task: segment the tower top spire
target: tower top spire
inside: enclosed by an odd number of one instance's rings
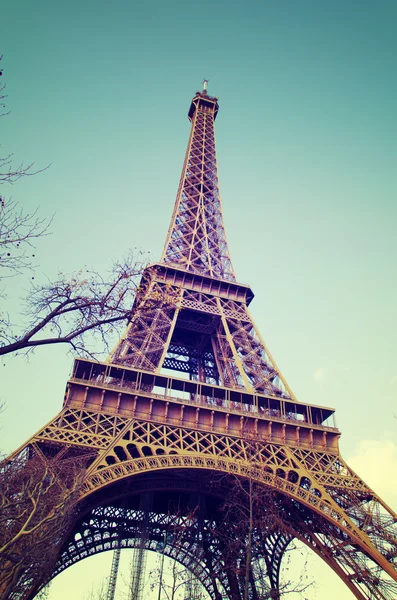
[[[185,158],[173,214],[161,261],[193,273],[230,281],[236,281],[229,254],[224,227],[218,183],[214,123],[218,110],[218,99],[207,94],[208,79],[204,79],[202,91],[197,91],[191,103],[188,115],[191,125],[191,132]]]

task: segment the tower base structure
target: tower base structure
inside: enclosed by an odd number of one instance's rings
[[[114,548],[132,548],[140,545],[143,520],[147,525],[145,548],[160,551],[184,564],[203,584],[212,598],[242,599],[245,580],[246,541],[237,549],[228,548],[226,540],[224,502],[236,498],[236,480],[255,483],[272,501],[259,516],[262,531],[252,530],[252,567],[249,598],[257,597],[256,585],[261,585],[264,577],[277,598],[282,557],[295,537],[305,543],[337,573],[358,599],[391,600],[396,597],[396,514],[343,462],[338,449],[339,430],[330,424],[331,409],[253,394],[116,365],[77,359],[66,391],[63,411],[13,455],[40,454],[51,462],[73,449],[90,457],[81,485],[73,524],[65,536],[52,576],[85,557]],[[153,492],[153,503],[147,511],[142,507],[142,497]],[[255,561],[261,565],[260,580],[255,581]],[[43,582],[32,582],[32,597]],[[163,547],[164,532],[174,532]]]

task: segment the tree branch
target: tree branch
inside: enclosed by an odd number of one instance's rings
[[[26,299],[24,312],[26,323],[24,328],[13,326],[8,316],[0,316],[0,356],[30,350],[41,346],[55,344],[68,344],[73,350],[77,349],[91,356],[98,353],[88,347],[99,336],[101,343],[100,353],[108,350],[110,340],[131,317],[132,308],[139,290],[139,280],[147,262],[141,252],[137,259],[132,252],[123,261],[114,264],[107,276],[85,269],[69,277],[62,276],[55,282],[50,281],[44,285],[33,285],[30,293]]]

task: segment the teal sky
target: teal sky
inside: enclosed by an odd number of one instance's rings
[[[276,1],[122,1],[108,2],[88,0],[67,2],[4,0],[1,12],[0,49],[11,114],[0,121],[2,153],[15,152],[16,161],[35,162],[38,168],[52,164],[46,172],[0,191],[31,210],[39,205],[42,216],[54,215],[52,235],[40,241],[37,251],[36,281],[88,265],[103,270],[133,247],[149,251],[154,260],[159,259],[171,216],[189,132],[187,109],[203,78],[209,78],[209,92],[219,97],[220,110],[216,124],[220,184],[231,257],[239,280],[251,284],[256,296],[251,308],[264,340],[299,400],[335,407],[343,455],[397,509],[397,492],[391,472],[397,468],[397,354],[396,343],[397,319],[397,168],[397,74],[397,4],[394,0]],[[10,357],[1,369],[1,398],[7,403],[1,433],[3,450],[12,451],[59,411],[72,360],[63,347],[40,350],[28,360]],[[30,275],[7,280],[7,308],[18,313],[18,298],[29,290]],[[338,598],[349,600],[353,596],[342,587]],[[64,598],[55,588],[50,600]],[[320,589],[317,596],[327,600],[326,591]]]

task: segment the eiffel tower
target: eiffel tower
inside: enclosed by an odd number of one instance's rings
[[[14,454],[41,454],[54,461],[63,453],[88,449],[93,456],[86,470],[71,528],[65,535],[52,577],[87,556],[111,549],[134,548],[136,568],[143,571],[145,549],[156,550],[180,562],[199,579],[212,599],[242,600],[248,573],[250,600],[259,599],[253,566],[246,571],[241,553],[227,563],[224,542],[219,533],[221,499],[230,492],[231,478],[253,481],[273,494],[274,504],[282,507],[282,525],[252,538],[251,562],[263,560],[271,598],[280,598],[280,575],[282,558],[295,537],[309,547],[335,571],[357,599],[391,600],[397,597],[397,515],[349,468],[340,455],[338,444],[340,433],[333,421],[333,409],[298,402],[263,341],[247,309],[254,296],[249,286],[237,282],[228,250],[218,184],[214,125],[218,112],[218,100],[208,94],[206,81],[203,90],[196,93],[188,110],[191,131],[172,217],[160,262],[145,268],[127,330],[106,363],[78,358],[68,381],[62,411]],[[32,598],[43,582],[33,582],[27,597]],[[212,483],[221,474],[221,489]]]

